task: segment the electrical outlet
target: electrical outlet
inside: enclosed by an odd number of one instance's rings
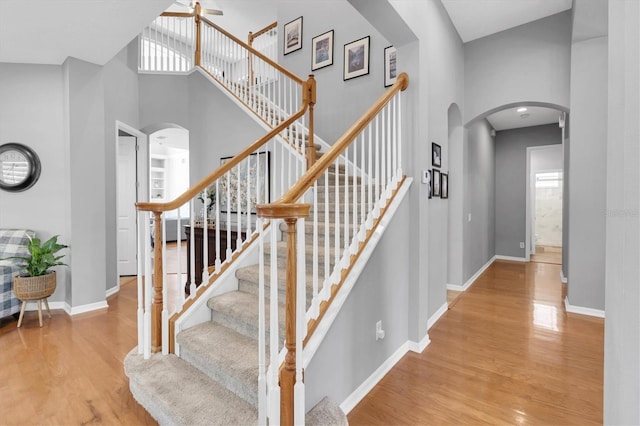
[[[381,320],[376,323],[376,340],[379,340],[384,338],[385,336],[385,332],[382,328],[382,322]]]
[[[520,242],[520,248],[523,249],[525,248],[525,244],[524,242]]]
[[[471,222],[471,213],[469,213],[468,216],[468,222]]]

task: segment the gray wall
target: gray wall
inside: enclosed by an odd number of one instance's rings
[[[42,167],[41,176],[37,183],[27,191],[15,193],[0,191],[0,228],[24,228],[34,230],[40,238],[47,239],[53,235],[60,234],[60,242],[71,245],[70,249],[63,252],[68,256],[63,260],[68,263],[76,247],[72,244],[68,218],[69,214],[69,152],[65,145],[66,131],[65,125],[63,72],[60,66],[51,66],[0,63],[0,144],[11,142],[22,143],[32,148],[39,156]],[[71,279],[69,268],[59,266],[57,282],[58,287],[50,300],[57,302],[64,301],[67,289],[70,285]]]
[[[105,190],[106,206],[106,284],[107,290],[119,284],[117,265],[117,252],[116,187],[116,134],[115,121],[117,120],[135,128],[139,128],[139,112],[137,58],[137,37],[104,66],[104,111],[105,115],[104,136],[104,149],[106,180]]]
[[[640,247],[639,243],[640,225],[640,123],[638,119],[640,115],[640,3],[635,1],[609,1],[608,78],[608,116],[607,153],[606,248],[606,307],[604,373],[604,424],[640,424],[640,309]],[[573,133],[575,129],[572,124],[572,141],[576,140]],[[576,147],[577,141],[572,147],[572,154]]]
[[[267,132],[200,73],[195,72],[187,76],[140,75],[140,119],[142,128],[161,123],[175,123],[189,130],[190,158],[190,170],[191,182],[195,183],[216,169],[220,164],[220,158],[235,155]]]
[[[572,43],[571,94],[571,142],[569,194],[571,207],[569,219],[571,230],[569,237],[569,256],[571,260],[568,271],[569,280],[567,297],[571,305],[604,310],[605,248],[605,236],[606,180],[602,178],[606,173],[607,101],[607,37],[599,37]]]
[[[571,11],[567,11],[492,35],[466,43],[464,47],[465,53],[465,115],[467,122],[492,109],[513,103],[530,102],[550,103],[568,108],[569,102],[569,80],[571,49]]]
[[[282,51],[282,45],[280,41],[279,64],[305,79],[311,72],[311,46],[312,38],[333,29],[334,33],[334,50],[333,65],[314,71],[317,87],[317,102],[315,106],[314,116],[316,133],[329,144],[333,144],[373,103],[385,90],[383,82],[383,60],[384,48],[391,44],[346,0],[298,0],[278,2],[279,37],[283,37],[285,24],[303,15],[303,30],[302,49],[285,55]],[[370,35],[370,71],[368,75],[343,81],[343,68],[344,44],[360,39]]]
[[[410,202],[405,197],[362,273],[311,362],[305,370],[306,398],[306,406],[309,410],[327,395],[339,405],[384,362],[401,346],[408,340],[408,317],[404,315],[408,302],[408,286],[400,284],[409,282],[409,246],[405,243],[410,237],[411,231],[406,225],[409,220]],[[385,335],[384,339],[375,341],[376,322],[381,320]],[[396,267],[390,268],[390,263]]]
[[[496,163],[495,142],[490,133],[492,129],[491,125],[484,119],[471,125],[468,130],[467,154],[465,156],[464,179],[465,185],[464,216],[464,241],[463,284],[468,280],[496,254],[495,240],[496,180]]]
[[[520,247],[520,242],[525,242],[526,232],[525,218],[526,200],[526,148],[532,146],[549,145],[561,143],[561,130],[556,123],[542,126],[535,126],[517,129],[498,131],[495,140],[495,198],[496,202],[495,211],[495,255],[525,258],[525,249]]]

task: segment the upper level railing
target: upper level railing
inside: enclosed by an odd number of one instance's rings
[[[259,392],[260,406],[268,405],[269,424],[303,424],[305,412],[303,370],[305,364],[304,347],[328,309],[348,271],[361,253],[385,209],[404,179],[402,168],[402,111],[401,92],[408,87],[408,76],[403,72],[391,88],[275,203],[258,205],[258,228],[260,235],[261,253],[267,253],[270,257],[260,256],[259,337]],[[278,286],[279,276],[286,281],[285,300],[285,350],[280,352],[278,306],[279,301]],[[281,229],[286,246],[278,243],[276,229]],[[270,239],[264,232],[264,221],[270,221]],[[267,346],[270,360],[276,360],[266,367]],[[265,299],[267,283],[269,289],[267,308]],[[268,324],[264,312],[270,312]],[[284,358],[284,367],[278,367]],[[285,256],[286,262],[277,260]],[[259,424],[266,423],[262,417]]]
[[[259,32],[251,39],[256,47],[249,45],[199,14],[200,6],[197,2],[193,13],[165,12],[143,31],[139,40],[140,44],[139,71],[145,73],[174,72],[185,73],[197,66],[247,108],[269,127],[274,128],[298,109],[303,96],[303,79],[276,63],[277,53],[277,30],[269,26]],[[279,136],[293,149],[305,153],[309,157],[307,161],[310,165],[315,159],[313,120],[313,104],[309,104],[309,117],[303,116],[289,125],[288,130]]]
[[[197,66],[260,117],[272,130],[171,202],[161,203],[138,203],[139,219],[139,290],[138,295],[139,351],[148,357],[152,351],[171,352],[173,343],[172,323],[200,292],[196,287],[203,282],[205,288],[224,271],[230,263],[257,235],[256,206],[281,196],[305,171],[308,158],[316,158],[312,134],[303,134],[302,127],[306,121],[313,127],[312,113],[315,102],[315,79],[304,80],[283,68],[269,58],[201,16],[199,3],[195,3],[194,13],[165,13],[144,30],[140,38],[140,70],[148,72],[185,72]],[[181,241],[181,231],[185,223],[191,231],[187,251],[191,254],[189,264],[184,265],[182,245],[177,243],[175,271],[167,271],[167,246],[166,223],[168,217],[176,222],[177,235],[168,237]],[[271,76],[255,85],[247,78],[248,57],[263,76]],[[214,238],[215,260],[209,262],[208,243],[212,233]],[[198,232],[202,233],[203,247],[196,246],[195,239]],[[189,282],[183,282],[183,270],[185,265]],[[175,303],[168,306],[169,294],[174,295]],[[186,300],[183,285],[189,296]],[[196,264],[204,266],[196,271]]]

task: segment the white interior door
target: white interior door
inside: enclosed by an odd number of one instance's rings
[[[136,211],[135,204],[137,200],[137,191],[136,150],[137,138],[132,136],[118,136],[117,186],[117,246],[118,272],[119,276],[137,275],[137,242]]]

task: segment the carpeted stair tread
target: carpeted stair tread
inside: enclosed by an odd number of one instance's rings
[[[287,247],[286,241],[277,241],[277,254],[278,266],[282,268],[286,267]],[[311,267],[313,263],[314,248],[312,243],[312,239],[309,239],[309,244],[305,244],[305,255],[307,268]],[[319,247],[317,251],[318,264],[324,264],[325,252],[323,248]],[[328,263],[332,266],[335,262],[335,249],[332,244],[329,251],[329,259]],[[269,262],[272,248],[270,244],[264,246],[265,262]],[[340,253],[342,255],[342,247]]]
[[[131,392],[136,400],[141,404],[160,425],[241,425],[256,424],[258,417],[256,408],[211,379],[195,368],[174,355],[153,354],[147,361],[134,350],[127,355],[124,362],[125,372],[129,378]]]
[[[257,406],[258,364],[258,342],[216,322],[208,321],[178,333],[176,339],[180,346],[180,356],[211,378],[215,380],[252,405]]]
[[[346,416],[339,406],[328,397],[324,397],[319,403],[306,413],[305,418],[305,424],[309,426],[348,426],[348,421]]]
[[[259,265],[255,264],[240,268],[236,272],[236,278],[238,278],[240,290],[254,295],[258,295]],[[286,270],[282,267],[278,267],[278,288],[280,292],[279,297],[282,297],[284,293],[286,281]],[[309,303],[312,294],[313,279],[309,269],[306,274],[307,300]],[[270,283],[270,267],[265,264],[265,297],[269,297]],[[322,267],[322,263],[320,263],[320,267]]]
[[[212,310],[212,320],[220,323],[252,339],[258,339],[259,318],[258,295],[240,291],[232,291],[209,299],[206,305]],[[284,303],[278,304],[279,334],[280,340],[284,339],[284,324],[285,312]],[[265,302],[265,320],[268,328],[270,317],[270,307],[268,298]]]

